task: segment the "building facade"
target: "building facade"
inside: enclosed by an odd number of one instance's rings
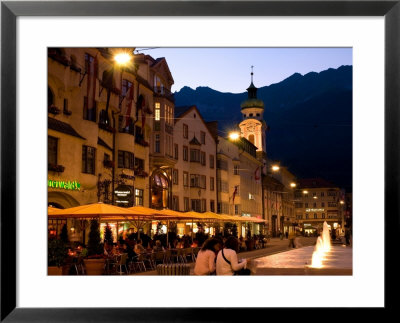
[[[140,205],[158,207],[169,207],[172,203],[171,199],[153,202],[155,196],[172,196],[171,179],[171,169],[175,161],[171,156],[174,101],[170,91],[173,81],[165,58],[154,59],[148,55],[133,55],[133,48],[49,48],[48,53],[48,204],[56,207],[64,208],[98,202],[111,203],[121,206]],[[116,56],[121,53],[130,54],[130,60],[122,66],[115,62]],[[161,181],[166,194],[159,191],[157,176],[161,171],[164,176]],[[113,193],[120,191],[129,192],[123,197]],[[156,134],[159,135],[159,155],[157,149]]]
[[[321,178],[312,178],[310,179],[303,179],[299,180],[299,185],[295,192],[295,208],[296,220],[305,234],[315,234],[321,229],[324,222],[326,221],[331,231],[334,228],[338,234],[344,234],[344,226],[343,217],[345,200],[344,199],[345,194],[343,190]]]
[[[176,162],[173,171],[172,181],[173,191],[173,209],[178,211],[215,212],[217,207],[216,170],[216,142],[214,136],[209,130],[200,113],[195,106],[188,107],[176,107],[174,134],[174,142],[173,151]]]

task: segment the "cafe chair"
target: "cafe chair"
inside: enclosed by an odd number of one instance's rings
[[[128,268],[126,264],[127,263],[128,255],[127,253],[122,253],[124,254],[119,255],[115,264],[114,264],[116,271],[116,273],[121,275],[124,273],[123,268],[125,268],[125,273],[129,274],[130,273]]]
[[[134,266],[135,271],[138,270],[140,272],[142,269],[147,272],[144,260],[144,258],[143,254],[140,254],[136,256],[132,259],[133,268]]]

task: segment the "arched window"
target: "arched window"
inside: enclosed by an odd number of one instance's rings
[[[248,140],[254,145],[255,139],[254,140],[254,136],[255,135],[251,134],[248,136]]]

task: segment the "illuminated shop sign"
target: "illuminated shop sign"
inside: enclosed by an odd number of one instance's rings
[[[116,203],[128,204],[130,200],[132,197],[132,190],[129,186],[125,185],[119,185],[114,191],[115,198]]]
[[[80,190],[81,184],[76,181],[64,181],[52,180],[48,180],[48,187],[52,188],[56,188],[68,190]]]
[[[323,208],[317,209],[313,208],[310,208],[306,209],[306,212],[324,212],[324,209]]]

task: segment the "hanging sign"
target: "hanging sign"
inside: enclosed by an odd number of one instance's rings
[[[132,188],[126,185],[120,185],[114,190],[115,200],[116,203],[128,204],[130,200],[132,197]]]

